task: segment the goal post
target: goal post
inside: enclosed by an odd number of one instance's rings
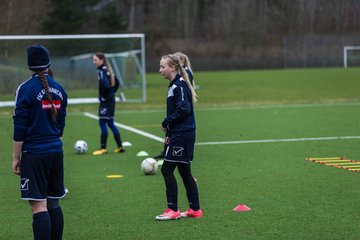
[[[62,35],[0,35],[0,94],[8,95],[14,93],[18,85],[30,76],[30,72],[27,66],[26,48],[34,44],[42,44],[48,48],[51,56],[51,67],[54,73],[54,78],[62,84],[66,91],[80,92],[81,97],[77,97],[73,100],[69,95],[69,104],[95,103],[98,102],[97,93],[98,84],[97,77],[97,70],[92,61],[92,54],[96,52],[103,52],[106,56],[121,84],[116,96],[116,101],[131,102],[146,102],[147,98],[146,93],[145,38],[145,34],[139,33],[132,34],[84,34]],[[0,107],[11,104],[11,101],[4,101],[0,98]]]
[[[360,66],[360,46],[344,46],[343,49],[343,60],[344,68],[346,68],[350,65]]]

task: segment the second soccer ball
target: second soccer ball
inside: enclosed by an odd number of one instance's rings
[[[78,140],[74,145],[74,149],[76,153],[81,154],[86,153],[87,149],[88,151],[88,146],[86,142],[83,140]]]
[[[156,173],[158,169],[158,165],[156,160],[153,158],[147,158],[143,160],[141,164],[141,169],[144,174],[148,175],[152,175]]]

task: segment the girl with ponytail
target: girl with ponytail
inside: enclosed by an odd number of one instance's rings
[[[92,153],[95,155],[100,155],[107,154],[107,143],[108,131],[107,126],[111,129],[117,146],[114,150],[115,153],[121,153],[126,152],[122,145],[122,142],[119,130],[114,124],[115,106],[115,95],[116,87],[115,76],[111,67],[106,58],[104,53],[98,52],[93,55],[92,62],[97,68],[98,72],[99,92],[99,124],[101,132],[100,137],[100,148]]]
[[[175,52],[174,55],[178,57],[180,61],[181,67],[182,65],[186,72],[186,73],[191,84],[194,89],[196,89],[195,86],[195,82],[193,72],[192,70],[190,61],[187,55],[181,52]],[[167,144],[165,142],[163,148],[163,150],[157,155],[153,157],[156,159],[163,159],[167,148]]]
[[[20,175],[20,183],[21,199],[28,201],[32,211],[33,217],[32,227],[34,239],[62,239],[64,222],[62,210],[59,203],[59,199],[63,198],[66,194],[64,184],[63,151],[63,144],[61,139],[64,129],[67,104],[67,94],[60,84],[54,80],[52,76],[48,73],[50,65],[50,56],[48,51],[43,45],[33,45],[27,49],[27,54],[28,66],[32,73],[31,77],[19,86],[16,91],[15,108],[13,119],[14,130],[13,137],[13,158],[12,169],[15,174]]]
[[[196,127],[193,104],[197,101],[196,97],[196,93],[182,64],[178,56],[170,54],[162,57],[160,63],[160,67],[159,71],[162,76],[170,82],[169,84],[167,100],[167,111],[166,116],[161,124],[161,129],[165,132],[167,132],[165,140],[167,147],[164,158],[164,162],[161,169],[166,188],[167,208],[163,213],[155,217],[159,221],[177,219],[181,217],[189,217],[198,218],[202,217],[202,211],[200,208],[199,197],[197,185],[191,173],[191,163],[193,159],[195,139],[195,133]],[[189,209],[184,212],[180,212],[178,205],[178,187],[174,173],[176,166],[183,181],[185,187],[189,205]]]

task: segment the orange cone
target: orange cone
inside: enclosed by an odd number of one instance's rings
[[[249,211],[252,209],[244,204],[240,204],[236,206],[233,210],[233,211],[240,212]]]

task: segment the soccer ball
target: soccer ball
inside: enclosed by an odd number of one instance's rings
[[[76,142],[74,146],[74,149],[76,153],[81,154],[86,153],[87,149],[88,151],[88,146],[86,142],[83,140],[80,140],[76,141]]]
[[[141,168],[142,172],[146,175],[152,175],[156,173],[158,169],[158,166],[157,161],[153,158],[147,158],[143,160],[141,164]]]

